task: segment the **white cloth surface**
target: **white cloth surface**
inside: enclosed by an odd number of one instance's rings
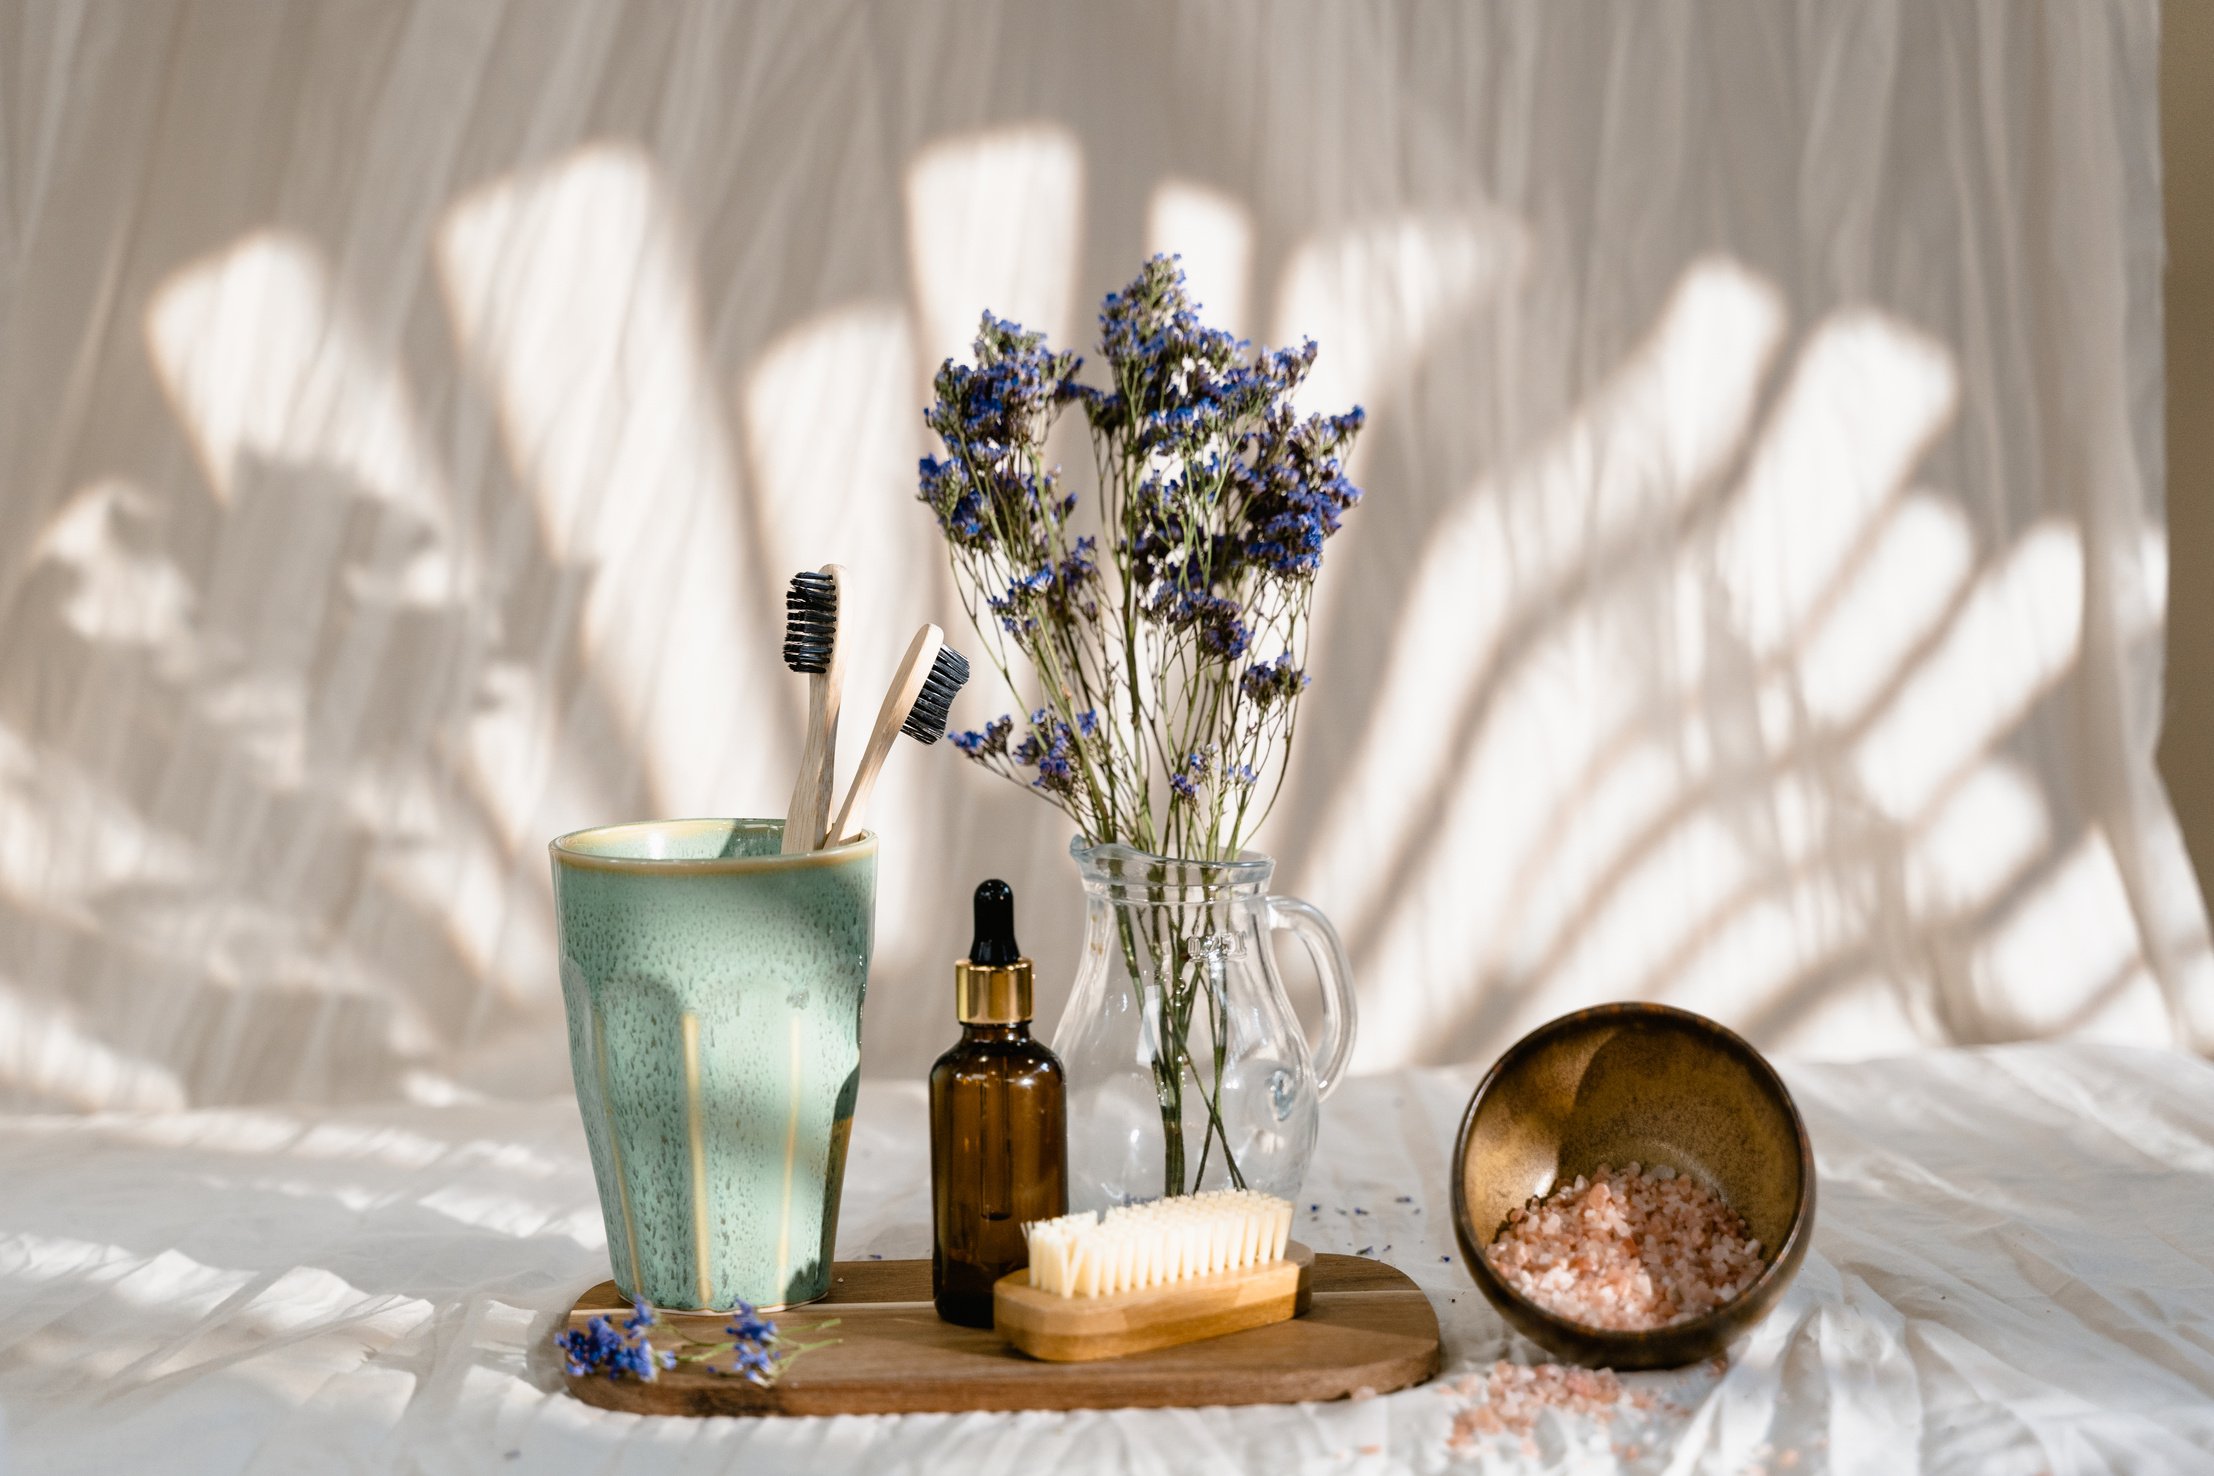
[[[914,482],[929,375],[990,306],[1087,352],[1094,306],[1154,248],[1180,251],[1210,317],[1263,342],[1319,341],[1313,404],[1371,413],[1352,471],[1369,493],[1330,548],[1294,771],[1259,843],[1347,938],[1363,1007],[1357,1070],[1486,1060],[1539,1020],[1606,998],[1661,998],[1723,1019],[1762,1046],[1840,1056],[2075,1033],[2214,1046],[2214,972],[2201,905],[2154,769],[2164,609],[2155,0],[1745,0],[1038,4],[1031,0],[549,0],[299,5],[15,2],[0,14],[0,1103],[23,1111],[560,1091],[561,1008],[543,845],[564,828],[668,814],[784,813],[804,692],[776,660],[784,580],[832,558],[855,572],[845,759],[916,622],[964,626]],[[1077,956],[1080,909],[1058,816],[949,753],[899,750],[870,814],[885,835],[877,977],[932,985],[871,992],[866,1072],[925,1070],[975,881],[1014,878],[1050,1028]],[[1013,705],[984,677],[955,706],[965,728]],[[1062,457],[1087,493],[1087,451],[1073,434]]]
[[[774,1420],[647,1418],[593,1410],[562,1394],[549,1341],[557,1315],[608,1268],[582,1137],[570,1101],[8,1118],[0,1128],[0,1403],[13,1473],[297,1471],[771,1473],[1276,1472],[1513,1471],[1974,1473],[2205,1472],[2214,1455],[2214,1066],[2176,1054],[2081,1043],[1942,1052],[1854,1065],[1801,1063],[1786,1070],[1817,1147],[1822,1202],[1814,1247],[1779,1309],[1733,1348],[1728,1365],[1630,1379],[1674,1405],[1610,1433],[1586,1420],[1549,1416],[1526,1453],[1515,1439],[1452,1452],[1448,1429],[1467,1399],[1444,1386],[1495,1358],[1539,1356],[1506,1333],[1456,1262],[1444,1165],[1474,1074],[1434,1069],[1352,1081],[1330,1109],[1297,1233],[1326,1251],[1369,1251],[1408,1271],[1437,1305],[1449,1359],[1441,1384],[1366,1401],[1270,1408]],[[872,1084],[861,1095],[839,1249],[844,1258],[927,1255],[927,1155],[915,1086]]]

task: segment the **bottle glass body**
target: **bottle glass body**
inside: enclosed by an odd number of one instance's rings
[[[988,1328],[992,1323],[992,1288],[997,1279],[1028,1264],[1023,1224],[1060,1215],[1067,1211],[1065,1092],[1061,1064],[1052,1051],[1032,1037],[1026,1024],[964,1024],[962,1040],[938,1060],[930,1075],[930,1095],[934,1226],[933,1293],[939,1316],[958,1324]]]

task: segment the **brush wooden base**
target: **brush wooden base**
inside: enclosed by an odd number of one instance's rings
[[[1014,1272],[994,1285],[995,1331],[1024,1353],[1051,1362],[1089,1362],[1196,1342],[1292,1319],[1311,1304],[1312,1249],[1291,1241],[1282,1260],[1266,1265],[1224,1272],[1171,1285],[1104,1297],[1065,1297],[1028,1286],[1028,1271]]]
[[[687,1366],[662,1374],[652,1383],[593,1375],[565,1378],[570,1394],[594,1405],[639,1413],[773,1415],[1229,1405],[1329,1400],[1365,1391],[1383,1393],[1425,1381],[1437,1371],[1440,1355],[1438,1323],[1427,1298],[1404,1274],[1373,1259],[1319,1254],[1309,1274],[1311,1307],[1297,1318],[1201,1342],[1089,1363],[1044,1363],[1015,1350],[993,1331],[958,1327],[938,1320],[931,1305],[929,1261],[836,1262],[828,1299],[778,1315],[779,1323],[801,1341],[840,1340],[801,1355],[775,1385],[766,1390]],[[628,1315],[610,1281],[584,1293],[556,1332],[599,1315]],[[718,1339],[726,1314],[662,1313],[663,1320],[701,1339]],[[547,1378],[564,1378],[550,1333],[540,1352]],[[835,1317],[840,1325],[818,1334],[813,1330]]]

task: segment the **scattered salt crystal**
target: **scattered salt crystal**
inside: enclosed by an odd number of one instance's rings
[[[1468,1375],[1453,1387],[1464,1396],[1483,1395],[1482,1400],[1457,1411],[1447,1443],[1455,1450],[1465,1449],[1482,1436],[1509,1434],[1526,1437],[1534,1431],[1541,1415],[1548,1409],[1609,1419],[1624,1405],[1625,1392],[1616,1373],[1553,1364],[1521,1365],[1500,1360],[1486,1373]]]
[[[1590,1326],[1618,1330],[1652,1329],[1700,1316],[1744,1293],[1764,1268],[1760,1245],[1741,1217],[1702,1183],[1659,1165],[1649,1172],[1633,1162],[1618,1172],[1603,1163],[1596,1171],[1508,1213],[1506,1225],[1484,1255],[1496,1273],[1519,1293],[1553,1313]]]

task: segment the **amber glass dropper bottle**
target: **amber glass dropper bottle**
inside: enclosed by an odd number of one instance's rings
[[[974,898],[975,933],[969,958],[956,962],[956,1004],[963,1037],[936,1062],[929,1078],[934,1221],[933,1294],[938,1315],[950,1322],[979,1328],[993,1325],[993,1283],[1028,1264],[1023,1224],[1067,1213],[1064,1075],[1058,1057],[1030,1035],[1034,969],[1015,942],[1012,888],[996,878],[980,884]]]

